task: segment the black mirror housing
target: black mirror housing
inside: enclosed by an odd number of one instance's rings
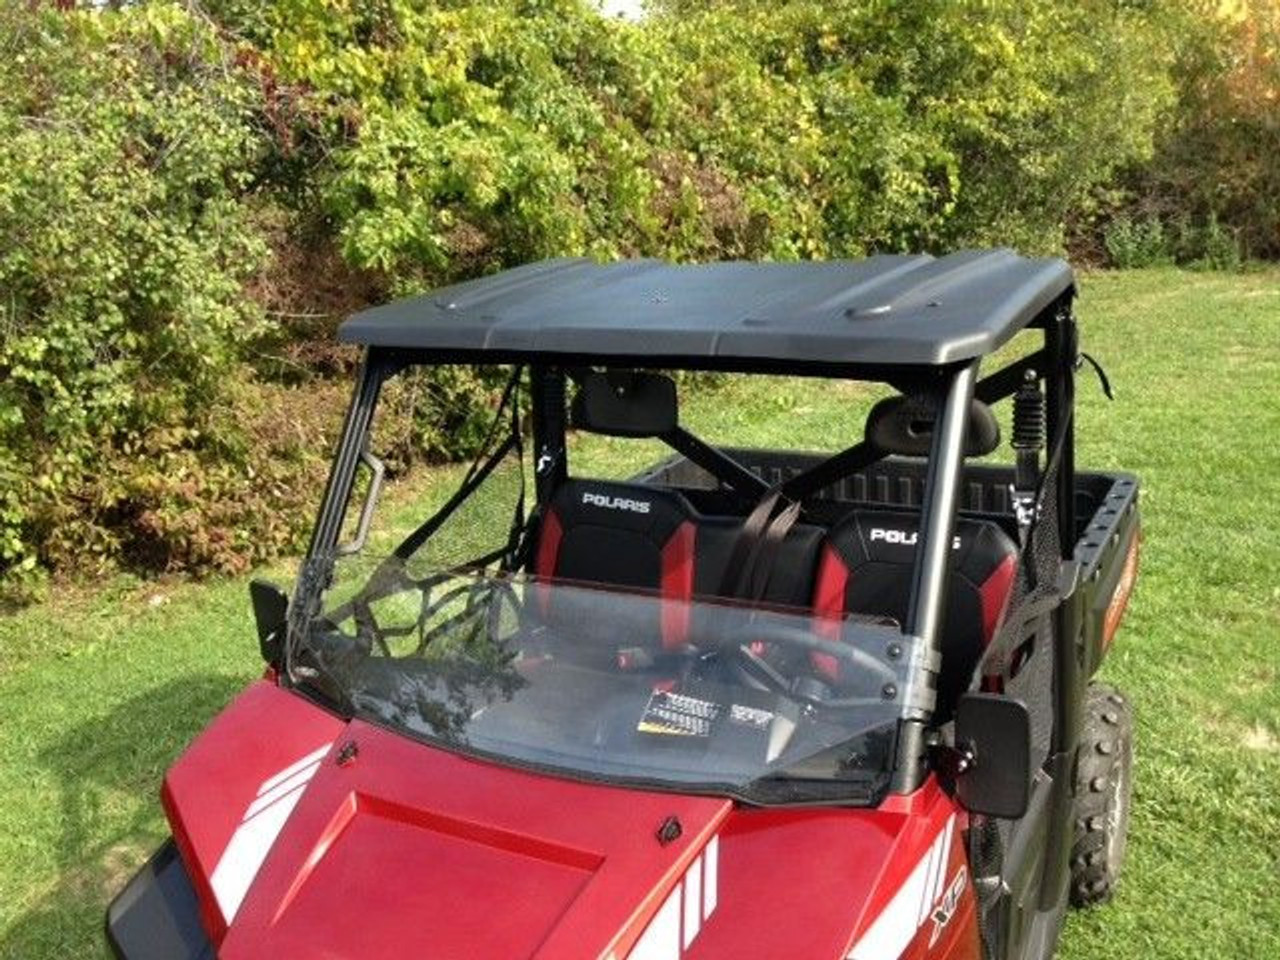
[[[955,748],[965,759],[964,766],[956,774],[956,796],[961,805],[969,812],[1002,818],[1016,819],[1025,815],[1029,801],[1032,770],[1030,714],[1023,702],[998,694],[968,693],[960,698],[955,715]]]
[[[670,377],[658,373],[635,371],[611,371],[607,373],[592,371],[583,375],[571,406],[571,423],[577,428],[609,436],[640,438],[665,436],[678,427],[678,407],[676,384]]]
[[[266,580],[255,579],[248,585],[257,629],[261,655],[266,663],[277,666],[282,665],[289,597],[282,588]]]

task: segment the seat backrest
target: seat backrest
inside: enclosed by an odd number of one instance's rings
[[[875,509],[855,510],[832,528],[820,556],[813,600],[820,632],[848,612],[889,617],[901,623],[906,621],[919,527],[919,514]],[[968,683],[986,645],[990,642],[1002,616],[1014,580],[1018,551],[1016,544],[995,522],[958,517],[951,555],[952,561],[942,629],[943,659],[938,687],[938,715],[945,718]],[[833,679],[838,666],[834,659],[818,657],[814,665]]]
[[[796,522],[788,531],[785,537],[770,550],[768,580],[761,595],[753,601],[770,607],[806,609],[810,606],[816,565],[825,532],[825,528]],[[696,543],[695,595],[701,597],[722,596],[726,570],[742,533],[743,519],[738,517],[705,516],[698,526]]]
[[[695,597],[715,597],[721,595],[725,569],[742,526],[741,518],[702,515],[677,491],[635,484],[570,478],[559,487],[544,510],[531,570],[537,577],[655,592],[664,600],[655,633],[663,650],[677,650],[688,641],[690,608],[686,602]],[[805,607],[809,606],[814,572],[823,534],[822,529],[797,523],[778,547],[762,602],[770,605]]]
[[[560,485],[542,516],[536,549],[533,555],[533,573],[540,579],[615,586],[659,593],[664,599],[687,600],[693,595],[694,566],[695,510],[676,492],[630,484],[570,479]],[[687,608],[679,604],[662,605],[659,629],[663,649],[678,649],[687,639]]]

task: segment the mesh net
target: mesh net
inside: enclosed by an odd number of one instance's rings
[[[1031,727],[1032,770],[1039,769],[1049,756],[1053,739],[1054,631],[1053,612],[1061,601],[1059,578],[1062,556],[1057,495],[1061,451],[1069,424],[1060,430],[1037,492],[1032,523],[1025,542],[1004,621],[996,633],[973,677],[973,687],[995,680],[999,689],[1028,705]],[[991,959],[998,945],[992,925],[999,912],[983,909],[993,904],[1000,886],[998,879],[1014,823],[1010,821],[976,817],[969,838],[970,855],[979,894],[989,894],[978,914],[985,956]],[[984,886],[983,877],[993,880]]]

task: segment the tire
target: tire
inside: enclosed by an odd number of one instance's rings
[[[1082,736],[1078,747],[1073,809],[1074,839],[1071,857],[1070,897],[1073,907],[1083,908],[1106,902],[1113,897],[1125,856],[1133,785],[1133,738],[1132,715],[1128,700],[1111,686],[1091,683],[1086,696]]]

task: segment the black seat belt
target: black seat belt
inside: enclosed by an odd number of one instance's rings
[[[720,586],[722,596],[760,600],[768,581],[776,549],[799,516],[799,504],[823,489],[873,465],[889,454],[865,439],[839,453],[771,488],[744,521],[742,532],[732,552]],[[1027,370],[1032,369],[1045,359],[1043,351],[1038,351],[986,377],[975,385],[975,397],[990,404],[1011,395],[1021,383]],[[1081,354],[1097,370],[1105,392],[1111,397],[1110,386],[1099,364],[1091,357]],[[792,503],[769,522],[780,501],[784,498]]]
[[[721,584],[721,596],[761,600],[767,587],[779,546],[800,516],[802,502],[827,487],[878,462],[887,454],[866,439],[771,488],[746,518],[727,564]],[[775,515],[775,511],[784,500],[788,503]]]

